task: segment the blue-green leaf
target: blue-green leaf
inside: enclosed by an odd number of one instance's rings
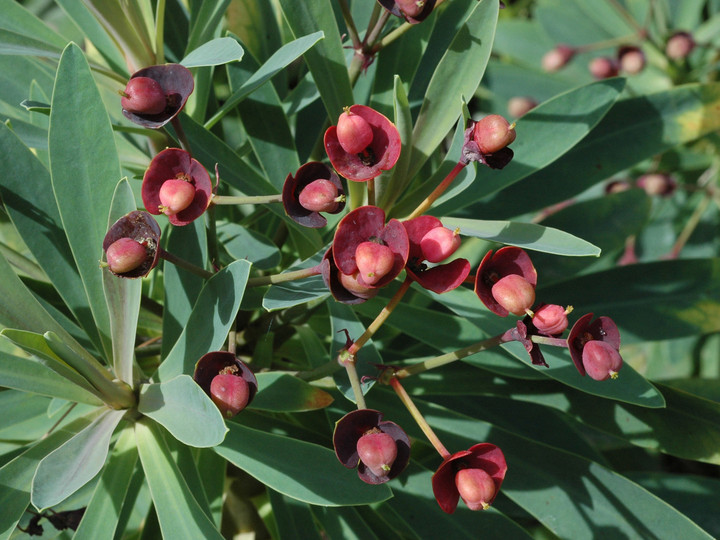
[[[235,39],[228,37],[224,37],[214,39],[203,44],[186,55],[184,59],[179,62],[187,68],[205,66],[214,66],[242,60],[245,51]]]

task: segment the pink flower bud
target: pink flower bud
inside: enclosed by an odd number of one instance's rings
[[[458,229],[454,231],[442,226],[431,229],[422,238],[420,244],[421,249],[424,259],[432,263],[437,263],[443,261],[455,252],[461,244],[461,240]]]
[[[139,267],[145,261],[148,256],[148,252],[145,246],[133,239],[128,237],[123,237],[112,243],[106,250],[106,257],[108,266],[111,271],[116,274],[122,274],[133,270]]]
[[[455,484],[460,496],[466,504],[472,510],[488,509],[489,505],[489,501],[492,501],[496,492],[495,483],[493,479],[485,470],[477,468],[460,469],[455,477]]]
[[[633,46],[623,46],[618,51],[618,58],[620,70],[631,75],[640,73],[644,68],[647,61],[643,52],[639,47]]]
[[[522,276],[515,274],[509,274],[496,282],[492,287],[492,295],[497,303],[509,312],[515,315],[520,316],[525,314],[535,301],[535,288]]]
[[[373,285],[390,272],[393,268],[395,260],[394,253],[388,246],[371,241],[367,241],[359,244],[356,249],[355,254],[355,258],[361,280],[368,285]]]
[[[607,342],[598,340],[590,340],[584,346],[582,352],[582,362],[586,372],[592,379],[599,381],[603,381],[609,378],[616,378],[619,370],[622,366],[622,358],[617,349]]]
[[[483,154],[492,154],[504,148],[510,144],[515,140],[516,136],[514,125],[509,124],[507,120],[499,115],[490,115],[481,119],[475,124],[473,136],[476,143]]]
[[[595,79],[603,79],[615,76],[618,74],[618,67],[615,60],[607,57],[596,57],[589,64],[589,70]]]
[[[323,179],[317,179],[308,184],[300,193],[298,197],[298,201],[303,208],[312,212],[325,212],[332,213],[336,211],[340,203],[337,199],[339,194],[337,186],[329,180]]]
[[[348,109],[339,116],[337,127],[337,138],[340,145],[346,153],[355,154],[363,152],[371,143],[373,139],[373,132],[368,122],[361,116],[352,112]]]
[[[665,52],[668,57],[675,60],[681,60],[687,57],[694,48],[696,44],[691,34],[684,32],[678,32],[670,37],[666,44]]]
[[[210,385],[210,397],[224,416],[228,418],[236,415],[246,407],[249,401],[250,395],[250,389],[248,384],[243,377],[230,373],[220,373],[213,378]]]
[[[375,476],[380,477],[387,476],[397,456],[397,446],[395,440],[389,434],[378,431],[364,434],[357,442],[357,450],[359,458],[365,465]]]
[[[575,49],[566,45],[558,45],[543,56],[541,63],[544,70],[550,72],[554,72],[559,70],[569,62],[575,54]]]
[[[379,292],[379,288],[372,288],[359,282],[359,271],[349,275],[338,271],[337,276],[340,283],[345,289],[357,297],[366,300],[372,298]]]
[[[166,97],[160,84],[154,79],[147,77],[137,77],[130,79],[125,89],[122,93],[121,104],[122,108],[134,114],[140,114],[155,115],[164,112],[166,107]]]
[[[561,333],[567,328],[568,324],[567,314],[568,310],[559,305],[548,304],[540,307],[536,310],[532,319],[532,323],[537,329],[540,332],[547,335],[555,335]]]
[[[537,101],[528,97],[516,96],[509,99],[507,106],[508,115],[514,118],[518,118],[524,115],[538,105]]]
[[[159,208],[165,215],[174,215],[184,210],[189,207],[195,197],[196,191],[195,187],[189,182],[183,179],[168,179],[162,185],[158,194],[161,205]]]

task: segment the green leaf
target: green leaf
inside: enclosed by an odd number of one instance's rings
[[[519,215],[565,200],[622,170],[673,147],[696,139],[720,129],[720,83],[705,84],[688,84],[663,91],[617,102],[594,129],[579,143],[560,159],[496,194],[491,198],[467,208],[465,212],[491,219]],[[548,137],[549,143],[555,139]],[[580,176],[576,171],[584,171]]]
[[[122,410],[106,410],[88,426],[42,459],[33,478],[31,499],[36,508],[43,510],[60,503],[92,479],[102,468],[106,460],[112,434],[126,412]]]
[[[436,68],[425,93],[425,97],[413,131],[411,166],[408,172],[409,176],[415,176],[427,159],[446,136],[448,132],[455,124],[462,111],[462,102],[474,94],[482,77],[490,55],[498,15],[499,3],[488,0],[482,0],[472,11],[459,29],[448,49]],[[456,75],[462,73],[462,78]]]
[[[79,527],[73,537],[76,540],[90,540],[113,537],[116,531],[122,507],[129,489],[131,480],[136,467],[138,453],[135,442],[134,431],[130,428],[126,428],[121,433],[93,493]]]
[[[238,88],[230,96],[223,105],[205,124],[205,128],[209,129],[246,97],[310,49],[319,41],[324,38],[323,32],[315,32],[297,39],[281,47]]]
[[[256,231],[248,229],[238,224],[229,222],[224,222],[217,225],[218,240],[229,254],[236,259],[246,259],[252,263],[253,267],[266,270],[276,267],[280,262],[281,257],[278,247],[266,236]]]
[[[559,255],[572,256],[600,256],[600,248],[582,239],[560,230],[531,223],[527,223],[504,221],[493,221],[457,218],[446,217],[442,219],[444,226],[454,229],[459,227],[462,235],[473,236],[501,243]]]
[[[47,44],[51,44],[59,51],[65,46],[66,40],[28,10],[21,4],[12,0],[0,0],[0,13],[2,13],[2,19],[0,19],[0,28],[20,34],[24,36],[33,38],[42,37]]]
[[[222,269],[206,282],[183,331],[175,345],[157,371],[158,379],[165,381],[182,373],[192,373],[199,358],[208,352],[219,350],[233,324],[242,299],[250,267],[250,262],[239,260]],[[204,332],[197,332],[201,327]]]
[[[204,66],[214,66],[242,60],[245,51],[235,39],[228,37],[223,37],[211,40],[201,45],[185,56],[179,63],[188,68]]]
[[[71,382],[75,386],[81,388],[90,393],[99,397],[100,393],[89,381],[74,368],[70,366],[55,353],[49,346],[43,335],[33,332],[6,328],[1,331],[0,334],[8,339],[34,357],[37,361],[37,363],[46,367],[64,379]]]
[[[484,168],[482,181],[475,182],[459,200],[451,201],[435,210],[443,215],[466,206],[487,196],[503,189],[536,172],[541,170],[563,155],[591,132],[613,106],[625,86],[625,80],[620,78],[599,81],[565,92],[541,104],[519,119],[516,126],[517,140],[510,145],[515,154],[513,159],[504,169],[497,171],[488,171]],[[532,193],[544,190],[544,184],[535,184]],[[536,186],[543,186],[543,190],[538,190]]]
[[[117,378],[133,387],[133,366],[136,330],[141,299],[142,287],[141,280],[120,278],[105,270],[102,275],[104,289],[110,321],[110,326],[113,354],[113,370]],[[119,218],[136,209],[135,199],[127,179],[123,179],[117,186],[113,198],[108,221],[108,229]]]
[[[93,405],[102,405],[102,400],[86,388],[87,382],[80,386],[61,376],[42,361],[34,358],[25,358],[8,354],[0,351],[0,386],[11,388],[42,395],[61,398],[69,401],[85,403]],[[71,376],[81,378],[76,373]],[[41,341],[43,336],[36,335]]]
[[[344,107],[354,103],[353,93],[348,74],[340,33],[334,15],[332,6],[329,0],[280,0],[280,5],[292,32],[295,36],[311,34],[320,31],[324,34],[324,40],[316,46],[305,53],[304,58],[317,86],[329,117],[334,124]]]
[[[214,525],[203,511],[193,495],[174,460],[158,426],[149,419],[142,419],[135,424],[135,431],[138,449],[162,532],[163,538],[188,538],[221,539],[222,537]]]
[[[37,56],[51,58],[59,58],[61,49],[46,42],[0,28],[0,55],[8,55]]]
[[[277,528],[273,535],[273,538],[282,538],[286,540],[321,540],[317,525],[313,518],[313,514],[309,505],[300,501],[288,497],[271,489],[267,489],[268,498],[271,505],[275,524]]]
[[[194,305],[204,285],[204,279],[173,264],[163,264],[164,303],[162,317],[162,355],[167,356],[186,326]],[[164,238],[164,249],[170,253],[202,268],[206,268],[208,257],[207,237],[204,220],[199,219],[183,227],[170,227]]]
[[[290,497],[312,504],[327,506],[336,506],[370,504],[388,499],[392,495],[387,485],[368,485],[358,479],[356,471],[347,469],[339,462],[332,450],[313,444],[283,436],[255,430],[232,422],[226,440],[214,450],[232,463],[271,488]],[[317,471],[325,471],[332,474],[317,474]]]
[[[97,262],[102,258],[102,245],[106,230],[112,197],[121,174],[114,138],[109,118],[83,53],[77,45],[71,44],[63,51],[53,92],[49,137],[52,184],[65,231],[77,265],[106,356],[111,357],[110,329],[109,316],[102,284],[102,274]]]
[[[66,442],[92,422],[90,418],[79,418],[71,423],[56,430],[46,438],[40,440],[34,445],[0,468],[0,506],[3,510],[0,514],[0,539],[5,540],[9,538],[15,529],[15,527],[30,503],[30,491],[33,477],[40,461],[51,452]]]
[[[63,227],[53,192],[49,172],[28,147],[5,125],[0,122],[0,166],[5,173],[0,176],[0,191],[4,206],[17,230],[41,267],[54,269],[48,276],[58,292],[88,334],[99,346],[100,340],[78,272]],[[44,219],[35,219],[40,214]],[[39,328],[35,331],[47,330]]]
[[[164,427],[177,439],[184,444],[195,447],[208,447],[217,445],[223,440],[227,431],[222,415],[217,407],[189,375],[180,375],[163,383],[142,385],[140,391],[138,411],[154,420]]]
[[[578,277],[538,289],[538,297],[552,299],[556,304],[577,304],[577,298],[582,298],[582,310],[611,317],[618,325],[624,342],[670,339],[720,331],[720,258],[661,261],[629,265]]]
[[[279,412],[296,412],[307,411],[325,408],[333,402],[333,398],[329,393],[288,374],[268,372],[256,374],[259,390],[249,407],[255,409]]]
[[[327,297],[330,294],[321,276],[314,276],[305,279],[278,284],[271,286],[263,297],[262,307],[268,311],[273,311],[285,309]]]

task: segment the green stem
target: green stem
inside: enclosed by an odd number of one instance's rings
[[[391,386],[425,435],[444,460],[450,458],[451,454],[445,447],[425,419],[403,387],[398,378],[394,377],[389,381]]]
[[[207,208],[206,214],[207,232],[208,254],[209,260],[213,268],[219,268],[219,244],[217,236],[217,222],[216,207],[213,205]]]
[[[453,362],[510,341],[505,333],[491,337],[461,349],[419,362],[408,367],[397,370],[394,374],[395,378],[401,379],[432,369],[446,365]]]
[[[375,44],[372,51],[376,53],[380,50],[386,47],[399,38],[412,28],[414,25],[406,22],[404,23],[387,34]]]
[[[282,194],[274,194],[276,195],[254,196],[230,196],[214,195],[211,200],[211,204],[218,205],[230,205],[253,204],[282,203]]]
[[[346,24],[348,30],[348,34],[353,44],[353,49],[359,49],[361,46],[361,42],[350,10],[346,0],[339,0],[339,4],[342,14],[344,20]]]
[[[322,273],[321,264],[313,267],[273,275],[250,278],[247,283],[247,287],[255,287],[274,284],[301,279],[313,276]]]
[[[160,257],[167,261],[196,275],[204,279],[210,279],[214,274],[177,256],[170,253],[159,247],[158,248]]]
[[[711,197],[704,196],[698,204],[693,213],[686,223],[669,253],[665,258],[673,259],[677,258],[680,252],[683,248],[696,228],[709,205],[711,201]]]
[[[358,353],[361,348],[375,333],[387,319],[403,297],[412,283],[413,279],[408,275],[403,283],[393,296],[385,307],[381,311],[376,318],[368,327],[365,331],[348,349],[348,353],[353,357]]]
[[[292,372],[290,374],[300,379],[307,381],[314,381],[331,375],[342,367],[339,362],[333,359],[326,363],[311,370]]]
[[[452,170],[440,184],[435,188],[431,194],[427,196],[425,200],[421,202],[418,206],[406,219],[407,220],[412,219],[421,215],[428,210],[431,206],[446,190],[459,173],[467,165],[462,162],[458,162]]]
[[[366,182],[367,193],[367,197],[368,205],[374,206],[376,203],[376,197],[375,182],[374,178],[370,179]]]
[[[544,345],[561,347],[568,348],[567,339],[561,338],[555,338],[546,336],[532,335],[529,339],[534,343],[542,344]]]
[[[356,368],[356,363],[354,357],[351,357],[342,362],[347,372],[350,383],[352,388],[356,403],[358,409],[365,409],[367,408]]]

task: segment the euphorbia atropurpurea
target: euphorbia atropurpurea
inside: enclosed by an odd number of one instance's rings
[[[340,178],[367,186],[365,205],[351,200],[351,209],[336,224],[330,246],[319,264],[304,270],[250,278],[249,288],[321,275],[334,301],[350,305],[363,303],[399,279],[403,280],[381,312],[360,336],[350,339],[331,364],[345,367],[357,408],[336,422],[332,443],[339,461],[348,468],[357,468],[359,479],[370,484],[382,484],[400,476],[410,460],[410,440],[400,426],[383,418],[383,412],[368,408],[356,368],[358,354],[402,300],[413,283],[435,294],[450,294],[459,287],[473,288],[481,304],[497,317],[513,316],[504,332],[458,350],[401,367],[379,366],[376,381],[390,385],[442,459],[432,479],[432,490],[442,511],[453,514],[460,498],[472,510],[488,509],[498,494],[508,469],[502,450],[490,442],[481,442],[450,454],[400,383],[403,379],[515,340],[523,344],[533,364],[547,367],[540,345],[566,348],[581,375],[600,381],[616,377],[622,364],[618,327],[607,317],[581,316],[564,339],[571,307],[536,302],[538,274],[526,250],[511,245],[487,252],[473,275],[470,261],[452,256],[462,245],[462,230],[445,227],[440,219],[427,213],[465,167],[473,162],[502,170],[515,156],[509,145],[516,140],[516,125],[495,114],[467,122],[458,163],[407,216],[387,218],[390,209],[375,205],[375,179],[396,167],[403,145],[399,131],[387,117],[367,105],[353,104],[338,112],[338,122],[327,129],[322,137],[331,168],[321,161],[308,161],[296,171],[288,171],[281,194],[251,197],[217,195],[218,166],[215,170],[215,186],[206,168],[193,157],[177,116],[194,86],[188,70],[176,64],[144,68],[133,75],[122,93],[123,114],[144,127],[159,128],[172,120],[184,148],[168,148],[156,154],[144,175],[141,196],[147,212],[135,211],[121,218],[109,229],[104,244],[108,271],[121,278],[145,277],[162,257],[206,279],[214,274],[184,261],[160,248],[160,227],[150,214],[165,214],[171,226],[185,227],[217,204],[282,204],[287,216],[302,227],[323,228],[329,223],[322,214],[340,214],[346,209],[346,190]],[[197,360],[194,379],[227,419],[238,414],[250,404],[258,390],[258,381],[248,365],[235,355],[233,335],[226,351],[212,351]],[[389,12],[416,25],[433,11],[435,2],[395,2],[383,2]]]

